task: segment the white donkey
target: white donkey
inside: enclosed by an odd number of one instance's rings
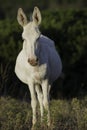
[[[18,14],[17,18],[18,22],[23,28],[23,30],[22,37],[24,41],[23,43],[23,47],[17,58],[15,68],[15,72],[19,79],[23,82],[27,84],[29,88],[31,96],[31,102],[33,117],[32,121],[33,125],[33,127],[36,122],[37,118],[36,119],[36,115],[37,97],[40,105],[41,117],[41,123],[43,119],[43,113],[44,107],[47,112],[47,121],[49,126],[50,124],[50,119],[49,100],[49,94],[52,83],[60,76],[62,69],[62,65],[60,57],[55,48],[54,42],[52,40],[45,36],[43,36],[39,30],[38,26],[40,25],[41,21],[41,14],[38,8],[36,7],[35,6],[32,17],[32,21],[29,21],[29,23],[25,14],[21,8],[18,9]]]

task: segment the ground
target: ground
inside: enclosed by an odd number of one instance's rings
[[[46,116],[44,116],[44,120],[42,126],[40,123],[39,105],[38,104],[37,115],[38,121],[35,127],[35,130],[70,130],[87,130],[87,97],[82,98],[84,99],[80,99],[74,98],[70,100],[59,100],[61,99],[55,100],[51,100],[50,104],[51,116],[51,126],[48,128],[46,125]],[[25,101],[21,101],[16,99],[12,99],[11,97],[0,97],[0,130],[30,130],[32,122],[31,124],[32,115],[30,103]],[[46,115],[46,114],[47,113],[43,114]]]

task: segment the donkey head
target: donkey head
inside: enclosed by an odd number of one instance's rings
[[[18,13],[17,18],[18,22],[23,28],[23,30],[22,37],[24,41],[23,44],[23,48],[25,52],[27,59],[27,60],[32,66],[36,66],[38,63],[38,58],[37,54],[39,47],[38,49],[38,44],[37,40],[40,36],[40,32],[38,26],[40,25],[41,21],[41,14],[38,8],[36,7],[35,6],[32,17],[32,21],[29,21],[29,23],[25,14],[21,8],[18,9]]]

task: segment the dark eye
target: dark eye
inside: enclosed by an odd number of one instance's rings
[[[22,39],[25,43],[26,41],[26,40],[23,36]]]
[[[25,40],[23,36],[22,39],[23,40]]]
[[[25,38],[22,32],[22,40],[25,40]]]

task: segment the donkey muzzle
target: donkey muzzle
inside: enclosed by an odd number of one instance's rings
[[[28,63],[33,66],[37,66],[38,64],[38,58],[34,59],[32,59],[28,58]]]

